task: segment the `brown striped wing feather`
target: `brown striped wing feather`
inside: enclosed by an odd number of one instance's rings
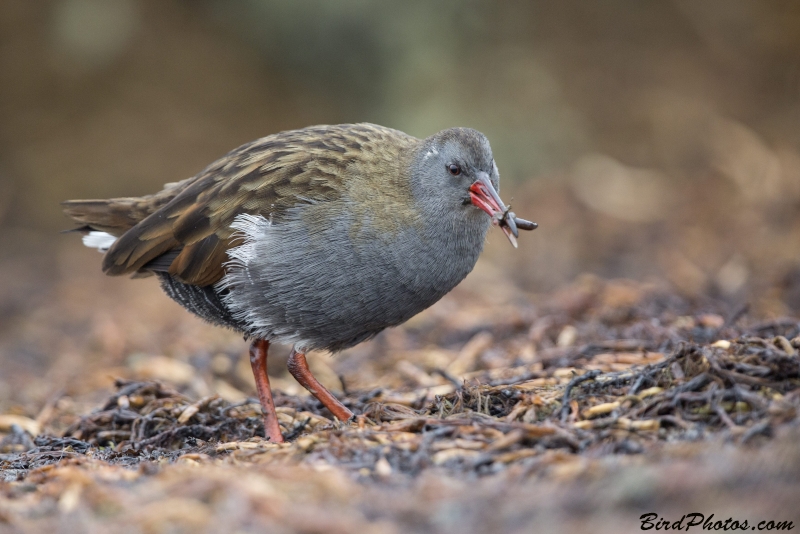
[[[104,257],[103,271],[111,275],[126,274],[168,265],[168,271],[182,282],[202,286],[213,284],[222,278],[228,249],[237,244],[231,224],[239,214],[259,214],[278,222],[286,210],[301,203],[334,200],[340,196],[350,168],[364,148],[385,145],[388,137],[396,137],[402,146],[414,139],[395,130],[367,124],[313,127],[272,135],[242,146],[212,164],[195,177],[178,183],[160,193],[139,199],[118,199],[137,206],[136,213],[112,201],[74,201],[66,203],[65,212],[86,226],[120,236]],[[107,202],[107,208],[96,207],[90,215],[81,211],[81,203]],[[126,228],[137,216],[141,218],[133,227]]]

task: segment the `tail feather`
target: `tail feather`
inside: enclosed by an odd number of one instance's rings
[[[94,248],[104,253],[109,252],[104,259],[104,272],[114,275],[129,273],[147,274],[139,272],[144,265],[179,245],[170,232],[170,227],[162,228],[161,234],[150,235],[145,239],[140,239],[142,230],[141,223],[171,201],[196,179],[190,178],[179,182],[166,184],[163,190],[151,195],[140,197],[86,200],[69,200],[62,203],[64,213],[76,222],[79,226],[67,231],[83,233],[83,242],[87,247]],[[126,234],[139,224],[141,229],[134,235]],[[124,245],[122,251],[114,252],[121,240]],[[145,222],[143,229],[152,227]]]
[[[141,197],[130,197],[107,199],[81,200],[70,200],[62,202],[64,213],[82,226],[74,230],[83,232],[93,230],[105,232],[117,238],[169,202],[184,189],[190,185],[196,178],[192,177],[179,182],[165,184],[164,189],[154,194]]]
[[[90,231],[82,237],[83,245],[90,248],[96,248],[99,252],[105,253],[113,245],[117,238],[105,232],[97,231]]]
[[[118,198],[120,199],[97,200],[70,200],[62,203],[64,213],[75,221],[81,224],[83,229],[94,230],[107,233],[118,237],[134,226],[149,213],[138,206],[140,199],[130,198]]]

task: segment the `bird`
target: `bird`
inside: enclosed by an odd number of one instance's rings
[[[283,442],[266,368],[269,345],[275,342],[292,345],[287,365],[290,373],[342,423],[354,418],[354,413],[317,381],[308,368],[305,354],[313,349],[334,353],[366,341],[385,329],[403,323],[447,294],[474,268],[491,225],[499,226],[516,249],[519,229],[532,230],[537,224],[517,217],[499,198],[499,173],[487,136],[471,128],[449,128],[421,140],[395,129],[367,123],[313,126],[269,135],[236,148],[193,177],[165,185],[162,190],[148,196],[62,202],[64,213],[76,223],[85,245],[103,252],[102,269],[107,275],[157,276],[164,293],[189,311],[212,324],[239,331],[250,343],[250,360],[263,417],[265,437],[273,442]]]

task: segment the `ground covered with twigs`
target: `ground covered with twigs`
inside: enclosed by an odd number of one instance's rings
[[[518,525],[521,532],[546,518],[614,531],[622,522],[633,530],[642,511],[696,512],[696,502],[709,502],[707,510],[733,510],[746,498],[751,519],[788,520],[786,503],[799,496],[800,319],[788,316],[765,319],[751,316],[746,307],[681,297],[663,286],[587,278],[551,295],[486,303],[459,292],[423,316],[336,360],[317,359],[318,373],[358,417],[344,424],[279,374],[273,378],[280,421],[287,444],[264,441],[259,405],[238,373],[238,355],[224,352],[171,357],[135,354],[108,369],[114,380],[103,389],[54,395],[35,417],[13,412],[0,416],[0,526],[48,528],[65,517],[74,529],[130,527],[135,531],[158,532],[210,526],[255,532],[266,525],[304,532],[484,531]],[[595,525],[597,507],[607,507],[607,527]],[[758,488],[758,499],[743,489]]]
[[[604,352],[587,358],[578,368],[553,367],[536,371],[525,368],[504,370],[507,378],[454,384],[454,392],[435,396],[432,401],[407,404],[381,401],[381,392],[351,398],[347,404],[360,415],[352,425],[335,421],[311,399],[286,399],[279,411],[283,431],[290,443],[278,446],[264,441],[259,405],[254,399],[231,403],[215,395],[195,401],[158,382],[117,381],[117,390],[100,409],[77,420],[60,439],[44,435],[33,442],[12,433],[0,447],[20,452],[3,458],[6,478],[23,475],[25,470],[54,461],[54,447],[69,451],[70,456],[93,453],[108,461],[129,465],[158,458],[174,460],[183,456],[211,458],[242,450],[263,452],[274,462],[330,463],[369,476],[399,472],[415,475],[427,467],[442,466],[457,472],[492,473],[552,450],[595,456],[610,454],[639,454],[658,441],[699,440],[717,435],[743,445],[759,436],[770,437],[777,427],[794,422],[800,408],[800,340],[778,335],[769,339],[750,336],[703,345],[684,341],[668,356],[660,353]],[[792,331],[798,326],[774,325],[775,329]]]

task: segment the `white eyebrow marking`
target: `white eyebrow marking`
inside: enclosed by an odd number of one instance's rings
[[[438,150],[437,152],[436,148],[430,148],[432,149],[428,151],[423,158],[423,160],[425,160],[430,157],[434,155],[438,155]]]

